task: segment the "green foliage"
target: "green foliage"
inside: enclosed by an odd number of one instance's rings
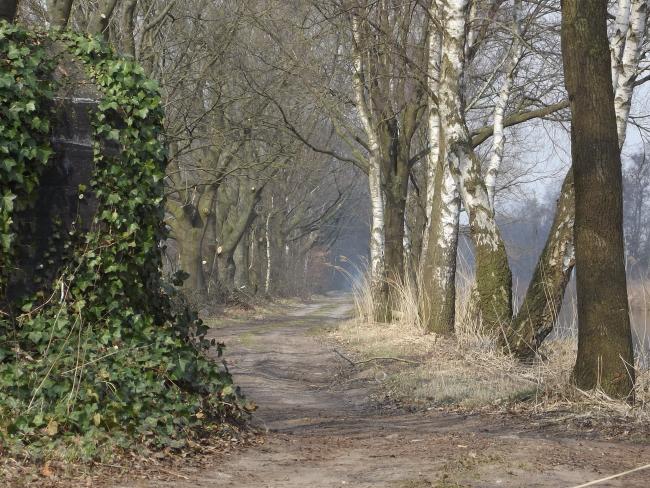
[[[0,118],[0,287],[4,284],[12,265],[12,251],[16,236],[12,218],[14,212],[20,211],[33,202],[39,176],[48,162],[52,152],[48,145],[49,129],[48,102],[52,95],[52,87],[46,76],[54,65],[42,47],[42,37],[1,21],[0,26]]]
[[[95,455],[97,446],[109,439],[127,446],[134,442],[173,447],[182,446],[187,439],[216,426],[226,418],[235,419],[245,416],[246,408],[226,369],[206,356],[211,344],[205,339],[206,327],[185,307],[172,307],[169,290],[165,291],[161,279],[161,244],[167,236],[163,223],[164,205],[163,180],[166,160],[161,131],[163,113],[156,84],[145,76],[143,69],[132,61],[117,58],[109,48],[96,39],[68,32],[34,35],[3,23],[0,27],[3,54],[16,53],[12,65],[28,65],[35,74],[53,68],[46,60],[44,40],[55,38],[85,66],[90,80],[97,86],[104,98],[93,115],[95,168],[89,189],[79,189],[93,195],[99,205],[89,232],[70,236],[71,251],[60,275],[48,291],[22,303],[22,314],[0,324],[0,434],[14,446],[29,446],[36,450],[74,441],[86,455]],[[20,156],[23,166],[14,165],[12,171],[26,182],[19,201],[26,202],[38,186],[38,167],[45,164],[51,152],[46,143],[48,124],[44,121],[38,126],[19,124],[24,118],[16,119],[13,132],[2,130],[3,146],[9,145],[11,160],[18,159],[25,141],[37,149]],[[39,80],[22,72],[35,95],[27,97],[27,105],[40,109],[52,91],[46,76]],[[15,106],[25,109],[25,91],[9,84],[0,90],[0,108],[3,114]],[[2,176],[2,190],[14,188]]]

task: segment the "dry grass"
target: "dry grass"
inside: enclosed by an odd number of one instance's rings
[[[650,377],[648,349],[641,349],[637,359],[636,403],[634,407],[608,397],[599,391],[583,392],[571,385],[570,374],[575,360],[577,344],[574,324],[569,323],[543,345],[540,358],[531,364],[523,364],[501,353],[496,347],[495,340],[484,333],[471,305],[471,277],[467,277],[458,288],[456,337],[448,338],[425,333],[417,316],[417,287],[413,283],[391,284],[395,298],[396,320],[389,324],[376,324],[371,321],[372,302],[367,281],[361,281],[355,289],[356,318],[348,322],[332,333],[338,341],[343,343],[362,360],[379,357],[391,357],[411,360],[419,364],[390,361],[370,361],[367,367],[375,369],[374,378],[381,378],[389,396],[400,402],[424,408],[446,406],[474,409],[503,408],[541,412],[557,410],[572,412],[576,415],[611,416],[642,422],[650,421]]]

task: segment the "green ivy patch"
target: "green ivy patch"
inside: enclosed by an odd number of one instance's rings
[[[43,47],[44,39],[40,36],[4,22],[0,27],[0,102],[0,286],[4,286],[13,265],[13,252],[16,236],[12,215],[24,209],[33,202],[38,184],[39,177],[49,161],[52,151],[49,146],[49,136],[50,130],[48,106],[53,93],[49,75],[54,66]]]
[[[128,448],[137,442],[158,447],[180,447],[189,439],[219,426],[225,419],[238,420],[247,416],[247,408],[224,365],[211,360],[206,354],[213,345],[220,356],[222,347],[204,339],[208,329],[185,307],[172,307],[172,292],[161,282],[162,244],[167,236],[163,222],[166,155],[162,141],[163,112],[157,86],[135,62],[117,57],[109,47],[94,38],[68,32],[34,34],[3,22],[0,26],[0,147],[0,189],[7,198],[0,206],[0,233],[12,235],[12,210],[29,205],[38,189],[38,177],[51,156],[47,107],[53,93],[50,73],[56,63],[48,59],[46,44],[59,43],[82,64],[103,98],[92,117],[94,144],[94,170],[90,187],[79,189],[92,194],[99,204],[89,232],[70,236],[66,247],[71,249],[58,278],[48,291],[24,302],[19,315],[0,317],[0,437],[12,450],[27,447],[37,453],[60,444],[82,446],[77,450],[87,456],[96,456],[98,447],[108,440]],[[0,248],[3,264],[11,257],[12,236]]]

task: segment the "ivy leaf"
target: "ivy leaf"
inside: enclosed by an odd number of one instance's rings
[[[14,200],[16,199],[16,195],[10,192],[3,194],[2,200],[1,198],[0,201],[0,209],[5,211],[10,212],[13,210],[14,206]]]

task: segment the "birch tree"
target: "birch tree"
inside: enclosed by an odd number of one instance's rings
[[[355,7],[351,16],[354,97],[358,114],[367,140],[368,174],[372,211],[371,244],[371,274],[376,318],[382,321],[390,320],[391,300],[388,282],[402,282],[404,277],[405,214],[409,177],[413,163],[411,159],[411,146],[424,108],[423,99],[425,92],[422,79],[412,74],[413,65],[421,65],[426,58],[427,24],[417,25],[413,19],[418,5],[412,2],[403,3],[383,0],[374,6]]]
[[[466,122],[464,109],[463,80],[466,58],[466,26],[469,4],[468,0],[444,0],[437,3],[442,25],[442,52],[438,98],[438,107],[441,124],[441,139],[446,157],[445,163],[459,190],[469,216],[471,233],[476,255],[476,282],[483,321],[488,330],[496,331],[511,318],[512,310],[511,274],[504,245],[497,227],[482,173],[480,162],[473,149],[472,138]],[[436,255],[434,243],[452,236],[449,226],[431,224],[427,260],[425,264],[425,274],[433,277],[433,282],[438,278],[449,277],[448,273],[442,273],[434,260],[443,253]],[[453,331],[453,313],[441,314],[431,310],[428,320],[432,317],[446,317],[446,324],[434,326],[445,331]],[[454,306],[452,298],[440,299],[440,294],[430,296],[425,300],[432,304],[438,303],[449,310]],[[449,290],[449,282],[441,285],[435,285],[437,290]],[[441,214],[434,206],[432,215]]]

